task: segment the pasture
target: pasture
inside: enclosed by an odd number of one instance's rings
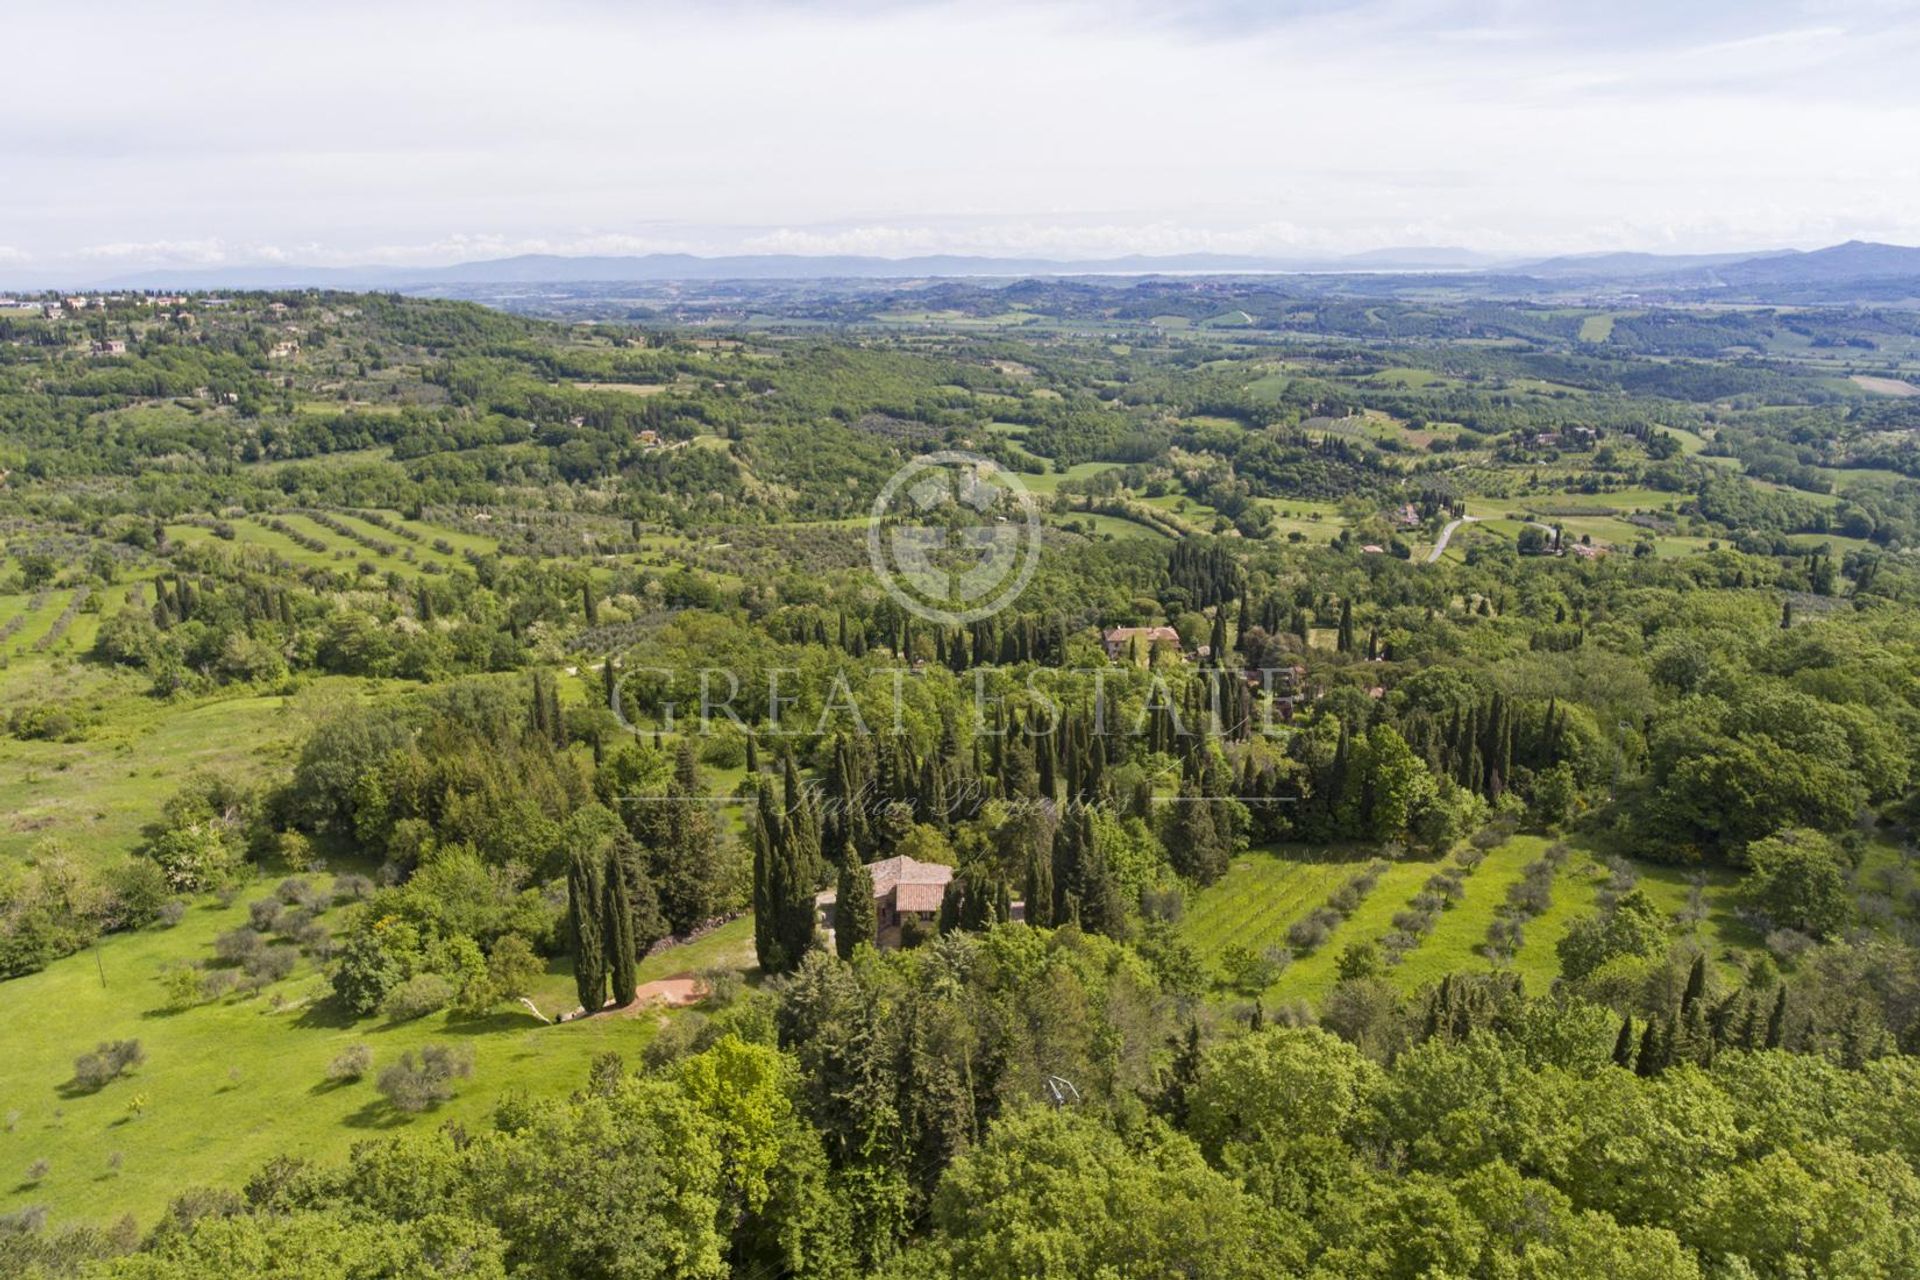
[[[189,959],[211,959],[213,939],[247,920],[245,898],[231,906],[198,902],[178,925],[118,935],[8,985],[11,1018],[8,1053],[0,1064],[0,1213],[48,1203],[64,1218],[105,1222],[127,1213],[149,1226],[172,1197],[191,1185],[237,1186],[270,1157],[338,1158],[364,1137],[451,1122],[483,1129],[497,1100],[505,1094],[561,1095],[580,1086],[595,1055],[614,1050],[634,1065],[665,1015],[623,1012],[549,1026],[515,1005],[471,1021],[443,1012],[399,1024],[376,1018],[351,1023],[330,1006],[324,977],[303,957],[290,976],[253,994],[230,994],[175,1010],[163,985],[165,970]],[[466,1045],[474,1054],[474,1071],[450,1101],[417,1116],[396,1111],[374,1089],[378,1069],[427,1044]],[[740,920],[686,947],[662,952],[643,963],[640,981],[719,966],[745,968],[751,961],[751,924]],[[96,1091],[74,1081],[73,1058],[101,1041],[139,1039],[145,1063]],[[329,1063],[356,1043],[373,1050],[374,1073],[351,1083],[328,1079]],[[571,976],[556,962],[533,999],[549,1016],[573,1003]],[[40,1180],[24,1176],[39,1159],[51,1166]],[[334,906],[319,918],[332,927],[347,907]],[[264,880],[245,897],[268,897],[274,881]],[[329,876],[304,877],[323,887]]]

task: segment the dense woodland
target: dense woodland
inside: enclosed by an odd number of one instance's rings
[[[135,794],[154,724],[221,708],[269,705],[271,727],[234,760],[145,781],[138,835],[115,844],[78,822],[16,822],[0,850],[0,991],[90,974],[102,955],[151,942],[165,998],[140,1042],[71,1030],[74,1078],[7,1078],[8,1159],[107,1112],[137,1154],[142,1125],[219,1126],[219,1094],[192,1120],[141,1114],[166,1035],[225,1009],[289,1010],[361,1041],[298,1090],[377,1090],[369,1127],[395,1132],[306,1136],[231,1176],[151,1193],[163,1210],[106,1218],[72,1210],[61,1155],[22,1160],[0,1216],[0,1266],[8,1275],[1891,1277],[1920,1273],[1920,404],[1852,380],[1915,376],[1911,313],[1848,310],[1570,312],[1527,304],[1303,298],[1267,284],[769,287],[739,323],[731,285],[627,322],[561,326],[468,304],[349,294],[133,297],[0,317],[0,713],[8,768],[104,813]],[[1044,512],[1043,554],[1032,582],[1007,610],[946,628],[908,613],[874,580],[864,538],[875,494],[907,459],[933,448],[969,449],[1023,478]],[[820,933],[815,897],[872,892],[866,864],[900,856],[954,868],[939,916],[877,949],[871,920]],[[598,1035],[561,1078],[499,1085],[510,1038]],[[1312,881],[1285,910],[1252,892],[1231,946],[1213,931],[1213,909],[1267,869]],[[706,997],[691,1008],[634,1016],[636,981],[697,968]],[[1102,630],[1166,626],[1178,642],[1136,643],[1110,658]],[[378,1028],[446,1027],[399,1060]],[[1487,923],[1459,953],[1436,950],[1470,911]]]

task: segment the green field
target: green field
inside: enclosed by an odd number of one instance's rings
[[[1193,897],[1183,916],[1183,930],[1205,959],[1216,963],[1228,947],[1243,946],[1257,952],[1268,946],[1284,946],[1287,927],[1325,901],[1327,895],[1363,868],[1367,863],[1332,859],[1312,861],[1263,850],[1237,856],[1223,879]]]
[[[1042,475],[1020,475],[1019,480],[1033,493],[1048,494],[1055,493],[1063,481],[1084,479],[1118,467],[1119,463],[1105,462],[1088,462],[1074,465],[1064,471],[1052,470]]]
[[[108,937],[92,951],[58,961],[43,972],[8,982],[9,1051],[0,1062],[0,1213],[51,1201],[67,1216],[104,1222],[127,1212],[148,1225],[179,1190],[196,1185],[236,1185],[274,1154],[337,1159],[358,1140],[404,1127],[430,1128],[449,1121],[484,1127],[495,1099],[509,1092],[563,1095],[579,1086],[594,1055],[611,1050],[636,1063],[661,1015],[611,1015],[548,1027],[523,1010],[504,1008],[479,1021],[454,1021],[444,1012],[396,1026],[377,1019],[347,1024],[324,1004],[325,982],[304,959],[290,977],[252,996],[231,995],[175,1013],[167,1009],[160,972],[185,957],[210,958],[213,937],[246,921],[245,899],[270,895],[270,878],[230,908],[200,903],[176,926]],[[467,1045],[475,1052],[474,1074],[454,1100],[417,1117],[385,1105],[370,1078],[346,1085],[328,1081],[327,1066],[347,1045],[368,1044],[378,1068],[429,1042]],[[716,966],[746,967],[751,954],[750,924],[741,920],[682,949],[665,951],[643,964],[641,980]],[[99,1041],[138,1038],[147,1062],[93,1094],[73,1087],[73,1058]],[[556,963],[534,1001],[550,1014],[573,1005],[571,977]],[[37,1184],[21,1177],[29,1165],[44,1158],[52,1168]],[[320,918],[332,927],[346,908],[335,907]]]
[[[1320,852],[1291,847],[1283,850],[1257,850],[1238,856],[1222,879],[1191,897],[1182,920],[1182,932],[1204,960],[1217,966],[1228,947],[1287,950],[1286,931],[1364,867],[1365,860],[1333,859]],[[1465,876],[1462,896],[1439,914],[1434,930],[1387,973],[1398,987],[1409,992],[1452,972],[1491,970],[1497,966],[1481,949],[1509,891],[1552,841],[1542,835],[1516,834],[1494,849]],[[1411,859],[1391,863],[1354,913],[1309,955],[1294,959],[1268,992],[1275,999],[1318,998],[1334,984],[1339,955],[1348,945],[1377,941],[1392,929],[1391,920],[1447,860]],[[1575,846],[1554,879],[1550,908],[1524,925],[1524,944],[1510,966],[1535,994],[1544,994],[1561,973],[1555,945],[1573,923],[1594,910],[1596,894],[1609,875],[1590,851]],[[1717,958],[1758,946],[1762,942],[1733,915],[1735,875],[1721,870],[1710,878],[1706,893],[1707,917],[1698,926],[1676,927],[1676,938],[1694,936]],[[1679,868],[1635,863],[1642,887],[1663,911],[1678,920],[1689,899],[1690,875]]]
[[[162,803],[196,770],[220,770],[253,777],[289,763],[296,739],[311,725],[310,715],[340,699],[373,696],[380,683],[332,676],[313,680],[294,695],[254,694],[172,702],[151,698],[134,676],[105,673],[81,664],[61,672],[49,664],[27,669],[17,663],[0,683],[0,706],[71,695],[101,719],[82,742],[56,742],[0,737],[0,806],[8,815],[0,833],[0,857],[24,857],[49,835],[89,860],[115,862],[138,844],[143,826],[157,819]]]

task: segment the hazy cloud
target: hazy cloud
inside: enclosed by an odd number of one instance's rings
[[[35,263],[440,262],[521,252],[1031,252],[1073,256],[1124,252],[1350,250],[1418,242],[1523,252],[1629,247],[1688,249],[1819,243],[1852,235],[1920,242],[1920,157],[1891,141],[1920,136],[1920,26],[1910,6],[1808,3],[1575,5],[1461,0],[1149,3],[618,3],[265,6],[226,0],[72,6],[29,0],[9,7],[8,111],[0,115],[0,236]]]

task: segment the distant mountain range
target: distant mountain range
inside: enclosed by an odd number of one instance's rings
[[[672,282],[923,279],[981,277],[1316,274],[1420,277],[1438,274],[1486,281],[1489,291],[1519,295],[1585,289],[1704,299],[1755,300],[1843,300],[1850,289],[1872,300],[1920,299],[1920,248],[1851,241],[1816,251],[1783,250],[1703,255],[1670,255],[1623,252],[1516,261],[1461,248],[1394,248],[1338,257],[1285,257],[1215,254],[1135,255],[1089,260],[942,255],[896,258],[864,256],[749,255],[710,257],[681,254],[604,257],[528,255],[434,267],[340,267],[262,266],[162,268],[103,278],[0,281],[21,287],[226,290],[303,288],[426,290],[449,287],[567,285]]]
[[[1089,260],[942,255],[896,258],[844,255],[743,255],[710,257],[673,253],[613,257],[595,256],[524,255],[434,267],[363,266],[334,268],[291,265],[163,268],[93,280],[63,282],[63,287],[156,289],[189,288],[267,289],[308,287],[363,288],[450,285],[514,285],[683,281],[1012,277],[1078,275],[1239,274],[1453,271],[1491,267],[1498,259],[1459,248],[1405,248],[1326,258],[1285,258],[1201,253],[1157,256],[1135,255]]]

